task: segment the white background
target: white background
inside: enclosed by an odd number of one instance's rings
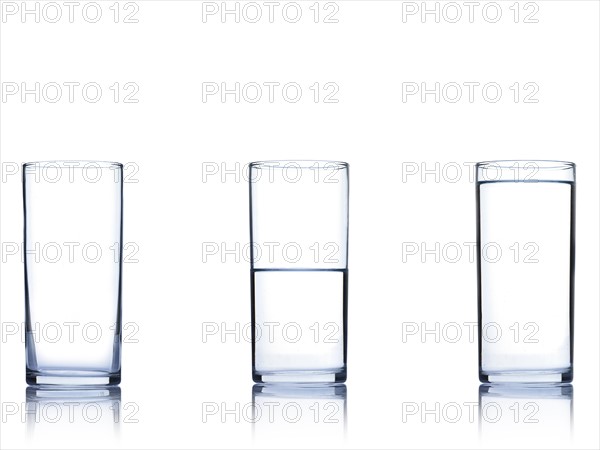
[[[0,359],[2,416],[0,440],[1,448],[62,448],[325,447],[401,447],[405,448],[548,447],[598,448],[599,310],[598,304],[599,132],[599,4],[594,1],[576,1],[498,2],[503,17],[493,24],[494,10],[478,6],[470,24],[468,7],[459,2],[464,17],[450,24],[456,12],[447,8],[437,24],[434,16],[402,15],[414,5],[398,1],[337,1],[336,23],[324,23],[325,5],[316,24],[311,2],[299,2],[304,16],[296,23],[289,23],[277,8],[272,24],[265,5],[259,23],[202,15],[202,1],[137,1],[136,23],[124,23],[124,15],[135,8],[121,2],[118,23],[114,23],[114,1],[99,2],[103,16],[94,24],[82,17],[83,1],[69,24],[67,5],[59,22],[3,14],[1,25],[0,76],[5,90],[9,83],[99,83],[104,94],[96,104],[85,100],[78,89],[71,104],[66,89],[60,102],[10,95],[1,103],[1,241],[22,242],[20,174],[5,176],[15,162],[55,159],[100,159],[136,164],[139,170],[125,186],[125,241],[139,244],[138,262],[124,265],[124,321],[138,324],[137,343],[124,343],[122,405],[137,406],[133,421],[108,427],[105,419],[95,426],[78,417],[71,423],[28,427],[19,415],[4,414],[7,406],[25,402],[24,346],[19,337],[3,332]],[[430,409],[451,404],[478,405],[477,347],[466,332],[457,343],[435,342],[435,336],[402,338],[402,323],[412,322],[429,327],[476,321],[476,269],[466,250],[458,263],[402,256],[402,243],[467,243],[475,241],[475,193],[467,162],[510,158],[567,160],[577,162],[577,226],[575,376],[572,415],[555,402],[539,402],[541,418],[559,409],[560,421],[538,425],[509,420],[503,433],[462,407],[462,417],[453,424],[448,415],[402,416],[408,404]],[[287,426],[284,434],[265,419],[253,427],[247,418],[233,415],[202,417],[207,403],[231,409],[252,401],[250,344],[230,334],[223,344],[219,335],[202,339],[202,323],[213,322],[231,328],[250,321],[249,263],[230,257],[223,264],[218,255],[202,259],[203,242],[225,243],[230,247],[248,242],[247,182],[232,175],[203,177],[208,162],[232,168],[257,159],[339,159],[351,163],[349,344],[346,414],[337,425],[307,422],[301,427]],[[304,94],[296,104],[286,101],[277,90],[272,104],[264,94],[258,103],[213,96],[202,102],[203,82],[223,83],[298,82]],[[23,322],[23,278],[20,257],[2,254],[1,324]],[[472,103],[465,88],[462,99],[452,104],[453,90],[436,102],[433,95],[403,97],[403,83],[436,84],[480,82]],[[338,103],[314,102],[312,84],[336,83]],[[137,103],[114,102],[113,83],[135,83]],[[491,82],[502,86],[502,98],[494,103],[482,97],[481,86]],[[423,164],[440,174],[406,176],[406,169]],[[535,83],[537,104],[524,102],[524,83]],[[525,16],[535,10],[536,23],[525,23]],[[515,103],[513,83],[520,83],[520,97]],[[462,177],[455,179],[454,162],[463,168]],[[521,12],[515,24],[514,8]]]

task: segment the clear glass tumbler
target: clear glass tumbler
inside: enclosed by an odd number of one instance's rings
[[[32,385],[117,385],[121,380],[121,283],[122,261],[122,165],[118,163],[91,161],[50,161],[23,164],[24,238],[26,361],[26,382]]]
[[[344,382],[346,378],[348,268],[347,262],[348,242],[348,201],[349,183],[347,163],[326,161],[265,161],[251,163],[249,167],[251,259],[251,295],[253,376],[254,382]]]
[[[556,161],[491,161],[476,164],[479,346],[479,378],[483,382],[571,382],[573,377],[574,276],[575,248],[575,163]]]

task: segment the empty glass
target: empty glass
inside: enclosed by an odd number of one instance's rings
[[[118,163],[91,161],[49,161],[23,164],[23,168],[26,335],[26,381],[33,385],[114,385],[120,383],[121,371],[121,289],[122,243],[122,165]]]

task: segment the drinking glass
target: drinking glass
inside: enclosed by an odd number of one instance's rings
[[[575,163],[559,161],[492,161],[477,163],[476,169],[478,280],[479,373],[481,382],[571,382],[573,375],[574,277],[575,247]]]
[[[122,266],[122,165],[114,162],[86,161],[49,161],[23,164],[25,305],[26,351],[26,382],[33,385],[117,385],[121,377],[121,288]]]
[[[251,294],[253,379],[257,382],[342,382],[346,380],[348,269],[348,164],[344,162],[322,161],[265,161],[251,163],[249,167],[251,262]]]

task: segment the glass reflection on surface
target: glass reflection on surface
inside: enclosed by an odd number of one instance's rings
[[[553,447],[570,442],[572,436],[573,420],[573,387],[569,384],[484,384],[479,387],[479,426],[480,436],[483,441],[497,444],[503,442],[519,442],[522,448],[532,445]]]
[[[26,399],[24,413],[28,431],[31,436],[50,435],[60,436],[68,433],[70,439],[86,436],[91,439],[96,434],[106,436],[106,433],[117,433],[121,417],[121,389],[117,387],[101,387],[74,389],[38,387],[27,387],[26,392]]]
[[[343,384],[255,384],[252,389],[253,417],[253,435],[256,441],[292,441],[296,445],[318,443],[324,446],[342,442],[345,437],[347,412],[347,387]]]

